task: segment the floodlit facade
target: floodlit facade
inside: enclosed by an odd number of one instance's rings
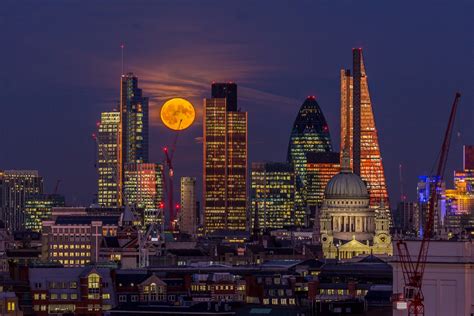
[[[124,204],[145,210],[144,211],[143,221],[145,226],[154,223],[161,223],[162,219],[161,208],[163,204],[163,165],[154,163],[129,163],[125,165],[124,172],[124,182],[123,186],[124,198]]]
[[[179,228],[181,232],[194,236],[197,234],[197,224],[198,226],[196,203],[196,177],[181,177],[180,186],[181,199],[179,217]]]
[[[247,112],[235,111],[228,111],[227,98],[211,98],[204,100],[203,131],[203,179],[204,223],[206,232],[210,233],[217,230],[247,230]]]
[[[370,197],[366,185],[358,175],[350,171],[349,165],[343,166],[341,172],[332,178],[326,186],[323,204],[321,208],[320,223],[320,231],[321,235],[320,240],[323,250],[324,256],[327,258],[349,259],[356,256],[365,254],[384,255],[392,255],[392,248],[390,230],[390,222],[383,205],[380,206],[381,210],[377,212],[369,206]]]
[[[343,139],[347,129],[349,129],[350,140],[348,151],[351,161],[351,167],[356,174],[360,175],[363,180],[367,183],[370,197],[370,206],[376,209],[382,200],[385,205],[389,205],[388,193],[376,127],[368,85],[368,80],[364,64],[362,53],[362,49],[357,48],[353,50],[353,75],[350,70],[341,70],[341,83],[340,87],[341,95],[341,139]],[[344,150],[345,143],[341,141],[341,156]]]
[[[307,154],[307,177],[308,181],[307,198],[307,202],[310,208],[321,207],[324,197],[324,192],[327,184],[331,178],[340,172],[340,157],[338,152],[311,152]]]
[[[122,177],[121,168],[119,163],[120,159],[120,149],[119,145],[120,129],[120,112],[102,112],[101,119],[98,125],[97,142],[98,150],[97,148],[98,160],[97,166],[98,172],[98,192],[97,201],[99,206],[104,207],[116,207],[122,205]]]
[[[271,229],[278,229],[287,226],[293,225],[294,221],[295,176],[293,166],[287,163],[267,162],[253,162],[251,170],[251,209],[252,213],[251,217],[252,225],[255,226],[254,219],[258,221],[258,227],[260,230]]]
[[[25,227],[25,207],[27,199],[29,196],[43,193],[43,179],[36,170],[9,170],[1,171],[0,169],[0,219],[4,221],[5,226],[9,231],[20,230]]]
[[[311,152],[332,152],[332,147],[329,129],[324,116],[314,96],[309,96],[304,102],[299,111],[292,128],[288,148],[287,161],[293,164],[295,171],[296,194],[295,197],[295,225],[300,226],[308,226],[308,221],[309,213],[307,201],[308,196],[307,161],[307,154]]]
[[[37,194],[28,197],[25,204],[25,228],[36,232],[40,232],[42,227],[42,220],[50,220],[52,213],[52,207],[65,207],[65,200],[64,196],[56,194]]]
[[[428,219],[429,207],[430,194],[432,187],[436,182],[436,180],[434,177],[426,176],[420,176],[417,185],[417,193],[418,205],[420,214],[419,227],[418,231],[420,236],[422,236],[423,229],[425,226]],[[434,213],[434,222],[433,230],[436,234],[443,227],[446,214],[446,189],[445,182],[443,181],[437,191],[438,196],[436,206]]]

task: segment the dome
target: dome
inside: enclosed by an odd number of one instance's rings
[[[328,183],[325,190],[325,198],[333,198],[364,199],[368,199],[369,197],[366,185],[359,176],[351,172],[343,171],[333,177]]]

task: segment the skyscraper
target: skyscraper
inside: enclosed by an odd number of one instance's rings
[[[295,181],[296,185],[295,200],[295,224],[301,226],[308,224],[307,220],[308,216],[307,191],[307,154],[311,152],[332,152],[332,147],[329,129],[324,116],[314,96],[310,96],[304,102],[299,111],[294,123],[290,137],[287,157],[287,161],[293,164],[295,171]]]
[[[339,153],[335,152],[310,152],[306,154],[307,162],[307,203],[310,208],[321,207],[324,197],[324,191],[329,180],[334,176],[340,172],[340,160]]]
[[[259,229],[277,229],[294,224],[294,209],[295,181],[294,170],[291,164],[287,163],[265,162],[253,162],[251,170],[251,206],[252,214],[251,219],[255,219],[255,212],[257,212],[258,225]]]
[[[350,70],[341,70],[341,139],[344,139],[347,127],[349,130],[350,139],[348,151],[351,161],[351,166],[354,172],[359,175],[367,184],[370,197],[370,207],[377,208],[383,201],[384,205],[389,205],[386,183],[378,139],[378,136],[373,113],[367,78],[361,48],[353,49],[353,76]],[[345,142],[341,142],[341,156],[344,151]]]
[[[212,83],[211,88],[211,97],[214,98],[224,98],[226,99],[227,111],[237,111],[237,85],[234,83]]]
[[[181,201],[179,217],[179,224],[180,232],[182,232],[193,236],[196,235],[198,223],[196,205],[196,177],[181,177],[181,184],[180,189],[181,197]]]
[[[64,196],[56,194],[35,194],[29,196],[26,201],[25,206],[25,228],[36,232],[40,232],[42,227],[42,221],[51,219],[52,211],[53,207],[65,207],[65,200]]]
[[[148,138],[148,121],[149,117],[148,98],[142,96],[142,90],[138,88],[138,78],[131,73],[121,76],[121,99],[120,103],[121,121],[122,130],[121,131],[121,158],[122,164],[128,163],[133,163],[148,162],[149,147]],[[122,169],[125,167],[122,165]]]
[[[203,191],[205,227],[206,232],[210,233],[217,230],[246,230],[247,226],[247,112],[238,111],[236,103],[229,111],[228,98],[221,94],[214,94],[221,97],[204,99],[203,131]],[[218,86],[214,83],[213,87]]]
[[[0,218],[5,223],[5,227],[10,231],[19,230],[23,229],[25,225],[25,207],[27,198],[32,195],[43,193],[43,179],[36,170],[6,170],[4,171],[0,171]]]
[[[161,209],[164,196],[163,195],[163,165],[154,163],[130,163],[125,164],[124,173],[124,181],[123,185],[124,203],[144,210],[143,221],[145,226],[154,223],[161,223],[162,218]]]
[[[433,185],[438,181],[432,176],[419,176],[419,180],[417,186],[417,195],[418,205],[420,216],[420,220],[417,222],[420,226],[418,230],[421,237],[423,234],[423,229],[425,226],[428,219],[430,196],[431,191]],[[442,181],[439,188],[437,190],[437,202],[435,206],[434,215],[433,233],[434,231],[435,235],[443,225],[445,219],[446,213],[446,186],[444,181]]]
[[[97,141],[98,151],[98,192],[97,201],[99,206],[106,207],[116,207],[122,205],[122,173],[120,161],[120,149],[119,145],[120,129],[120,112],[105,112],[101,114],[101,119],[98,125]]]

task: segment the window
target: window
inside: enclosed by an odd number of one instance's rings
[[[287,299],[286,298],[282,298],[281,301],[281,305],[287,305]]]
[[[110,299],[110,293],[104,293],[102,296],[103,299]]]
[[[12,312],[10,311],[15,311],[15,302],[8,302],[7,305],[7,311]]]
[[[36,293],[34,295],[34,300],[39,300],[40,295]]]
[[[266,305],[270,304],[269,303],[269,299],[268,298],[264,298],[263,300],[263,304]]]
[[[61,296],[62,301],[63,300],[67,300],[68,298],[68,297],[67,293],[62,293]]]
[[[138,300],[138,296],[136,295],[132,295],[131,298],[131,302],[137,302]]]
[[[296,303],[294,298],[290,298],[289,300],[289,304],[291,305],[295,305]]]
[[[72,293],[70,296],[71,299],[76,300],[78,297],[79,296],[75,293]]]
[[[40,310],[40,306],[38,305],[34,305],[33,308],[34,311],[39,311]]]
[[[274,298],[273,300],[272,298],[272,305],[278,305],[278,299]]]
[[[119,295],[119,302],[127,302],[127,296],[125,295]]]
[[[50,297],[52,299],[50,300],[54,300],[58,299],[58,295],[56,293],[52,293]]]

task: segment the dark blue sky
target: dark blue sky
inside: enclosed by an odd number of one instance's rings
[[[0,169],[38,169],[46,180],[46,189],[51,192],[57,179],[62,179],[60,192],[65,194],[71,204],[89,203],[96,190],[94,163],[94,144],[90,138],[100,114],[114,107],[119,96],[120,43],[125,42],[125,69],[137,73],[145,94],[152,98],[151,159],[162,161],[161,147],[171,142],[173,137],[157,120],[162,100],[172,96],[188,97],[201,110],[203,97],[209,96],[211,81],[236,81],[239,86],[239,107],[249,112],[249,161],[266,160],[281,161],[285,159],[290,129],[299,108],[307,95],[315,95],[329,123],[334,145],[339,147],[339,69],[351,66],[351,47],[363,47],[382,154],[392,202],[399,198],[398,164],[404,164],[405,191],[414,199],[417,176],[430,171],[439,149],[451,102],[457,89],[463,93],[447,177],[451,178],[453,167],[461,167],[461,145],[474,143],[473,123],[474,51],[474,3],[470,1],[210,1],[203,0],[172,1],[1,1],[0,6],[1,69],[0,88]],[[201,144],[195,139],[202,135],[201,115],[196,124],[181,134],[175,158],[177,176],[187,175],[200,177],[202,161]]]

